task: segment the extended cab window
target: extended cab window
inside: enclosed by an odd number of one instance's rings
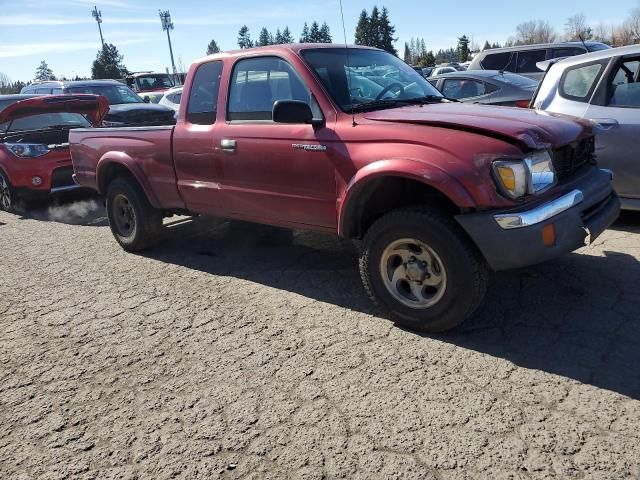
[[[288,62],[276,57],[261,57],[241,60],[235,65],[232,76],[230,88],[228,110],[228,120],[271,120],[274,103],[279,100],[298,100],[309,104],[316,118],[321,116],[319,109],[309,90]]]
[[[603,64],[597,63],[584,66],[575,67],[568,69],[561,80],[560,91],[562,95],[574,100],[586,102],[591,93],[595,87],[596,82],[603,68]]]
[[[222,61],[214,61],[200,65],[196,71],[192,84],[190,93],[186,119],[189,123],[201,125],[210,125],[215,123],[222,65]]]
[[[610,93],[609,106],[622,107],[640,107],[640,59],[634,59],[625,61],[621,63],[609,88]]]

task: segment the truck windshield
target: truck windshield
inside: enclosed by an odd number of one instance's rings
[[[110,105],[136,103],[143,103],[143,100],[126,86],[124,85],[90,85],[86,86],[75,86],[66,88],[64,93],[83,94],[92,94],[105,96],[107,98]]]
[[[343,111],[348,112],[352,109],[360,111],[403,106],[408,103],[424,101],[440,101],[445,97],[412,68],[395,56],[383,51],[359,48],[327,48],[325,49],[311,49],[302,51],[302,57],[307,62],[336,103]]]
[[[160,89],[165,89],[173,87],[174,85],[169,76],[165,74],[153,74],[151,75],[147,75],[136,77],[135,81],[137,89],[141,91],[147,90]]]

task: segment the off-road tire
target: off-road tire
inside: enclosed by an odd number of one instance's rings
[[[113,180],[108,186],[106,202],[107,214],[111,230],[116,240],[125,251],[132,252],[139,252],[150,248],[158,243],[162,238],[163,216],[161,211],[153,207],[149,202],[144,192],[137,182],[131,178],[121,177]],[[134,222],[129,231],[125,232],[119,225],[116,218],[117,212],[116,202],[123,202],[123,197],[134,212]]]
[[[366,291],[370,298],[400,326],[416,331],[434,333],[447,331],[456,327],[473,314],[485,295],[490,275],[489,267],[475,246],[452,218],[437,210],[411,208],[393,211],[378,219],[366,232],[362,251],[359,262],[361,277]],[[383,253],[392,242],[411,237],[429,246],[439,257],[446,272],[446,287],[442,296],[433,306],[418,309],[409,307],[398,300],[390,293],[383,279],[380,266]]]

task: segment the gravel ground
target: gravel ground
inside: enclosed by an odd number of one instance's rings
[[[125,254],[112,238],[99,203],[90,200],[42,209],[26,216],[0,214],[0,479],[45,478],[155,479],[172,478],[282,478],[535,479],[541,478],[612,479],[640,478],[640,215],[628,215],[593,246],[548,264],[496,276],[480,312],[452,335],[422,336],[400,329],[376,314],[363,294],[356,268],[354,246],[329,236],[210,221],[174,221],[168,229],[166,243],[145,255]]]

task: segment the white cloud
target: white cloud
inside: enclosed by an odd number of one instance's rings
[[[42,17],[30,14],[17,14],[15,15],[4,15],[0,17],[0,26],[11,27],[40,26],[70,25],[91,23],[93,21],[90,16],[86,19],[84,18],[62,17]]]
[[[83,41],[52,42],[40,43],[32,43],[18,44],[0,45],[0,58],[11,58],[22,57],[55,53],[57,54],[83,50],[100,50],[100,41]],[[127,38],[118,40],[118,46],[132,44],[137,44],[147,42],[148,38],[141,37],[137,38]]]

